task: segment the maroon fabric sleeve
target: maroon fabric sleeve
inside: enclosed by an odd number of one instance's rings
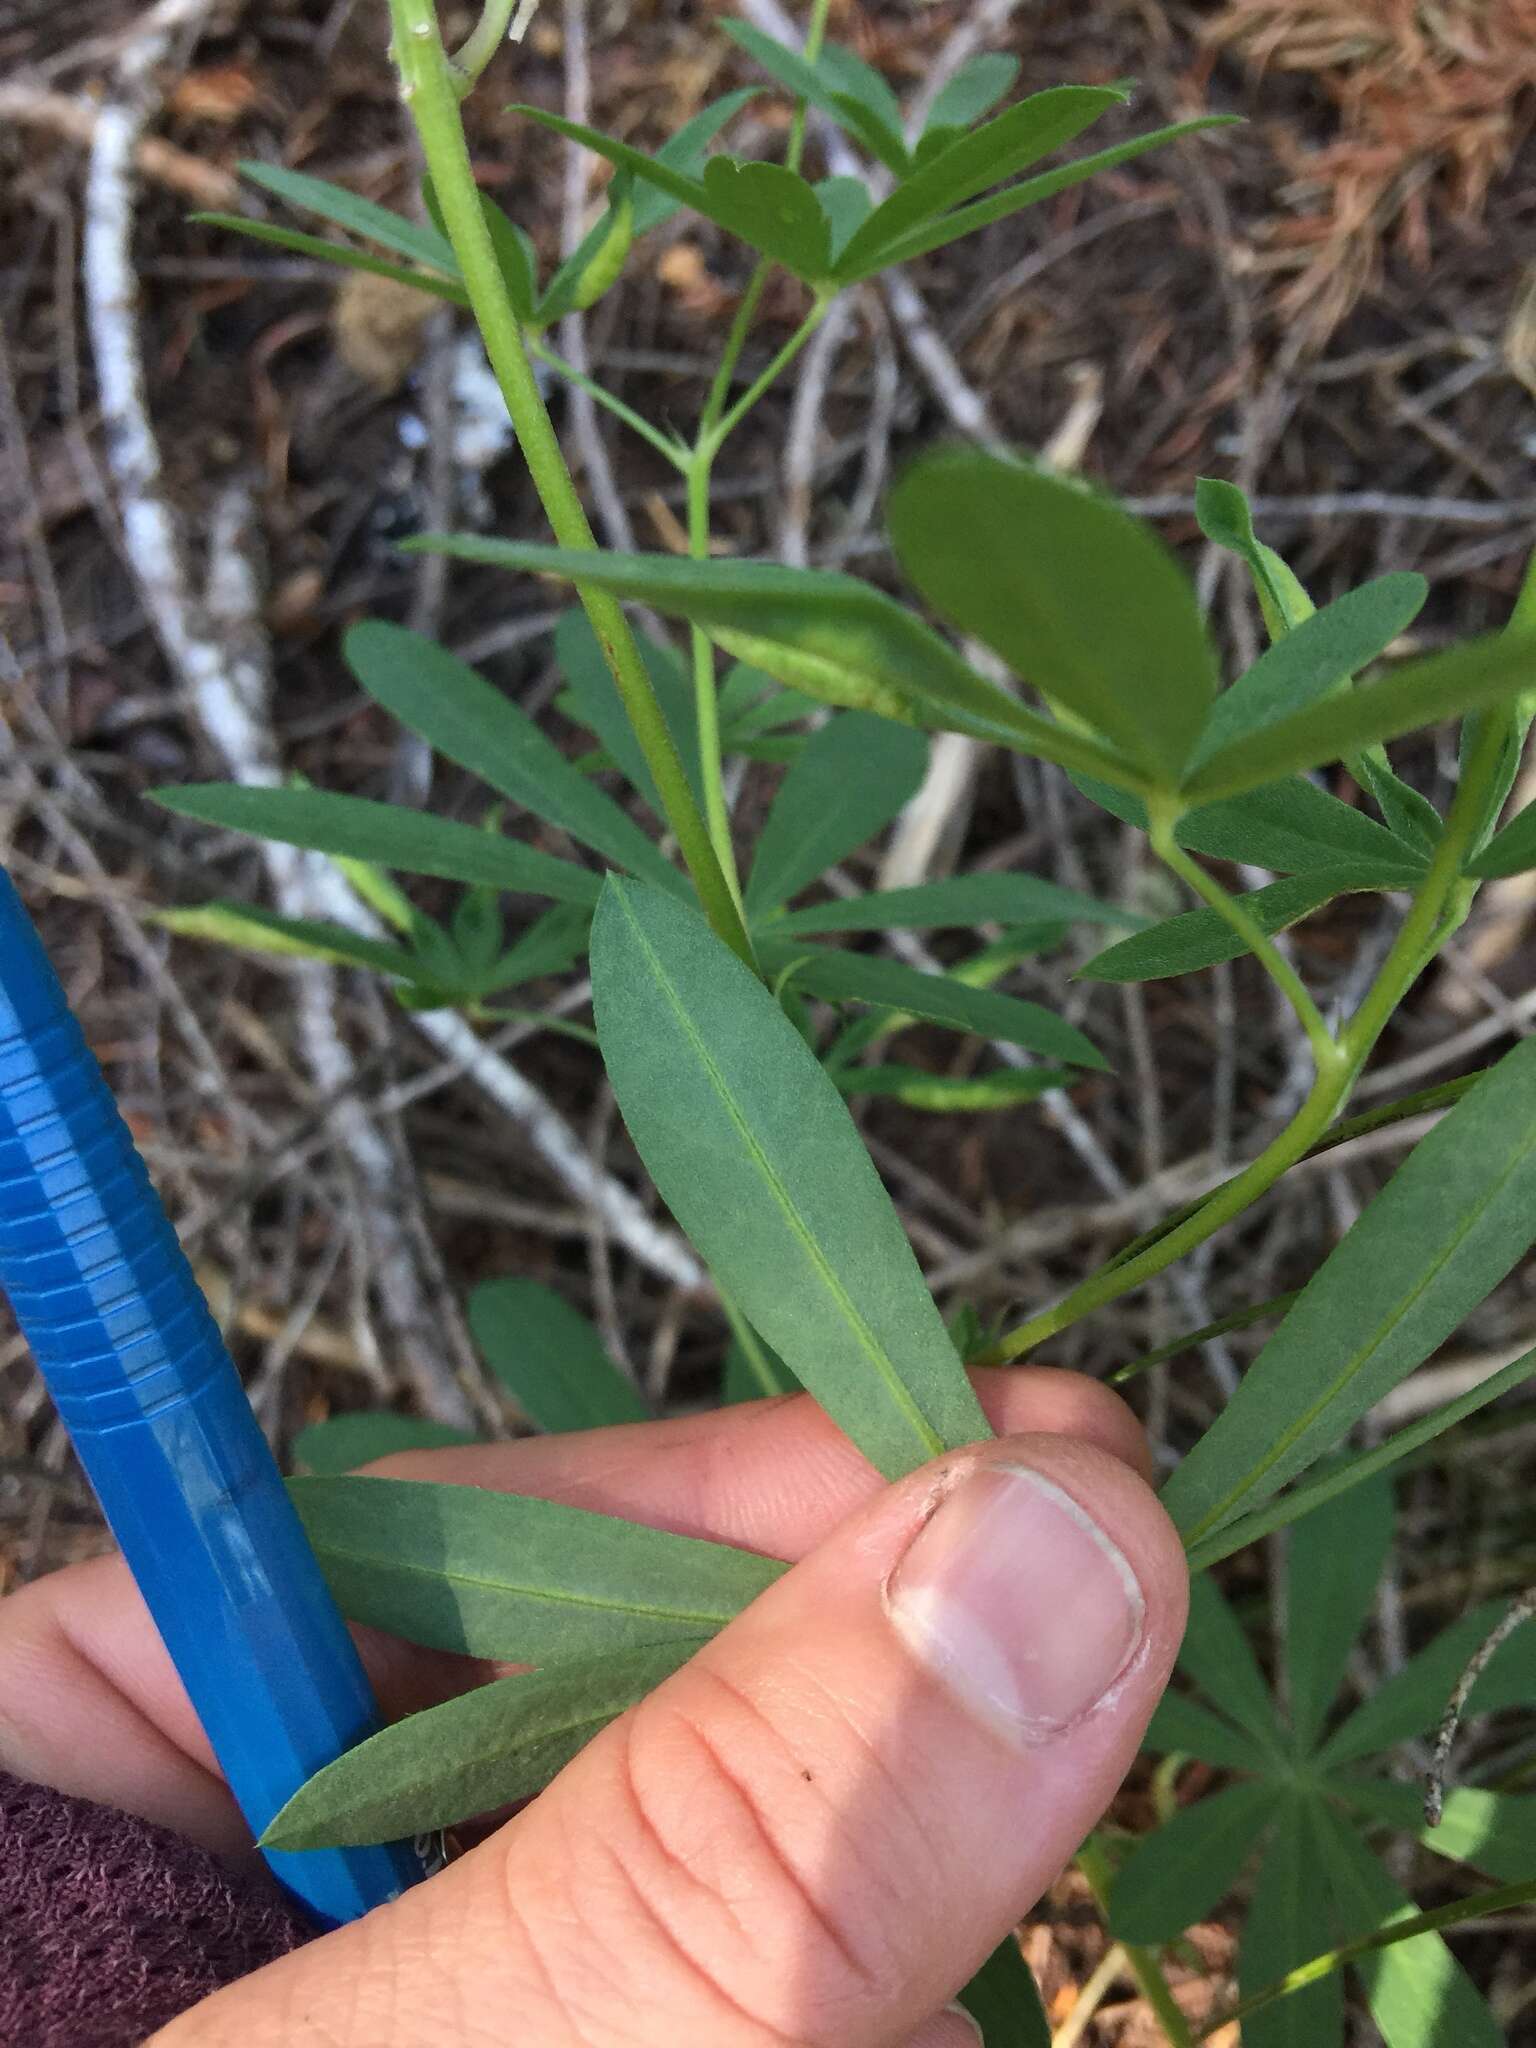
[[[150,2034],[204,1997],[307,1941],[313,1930],[259,1879],[235,1876],[205,1850],[137,1818],[0,1774],[0,2048],[138,2048]]]

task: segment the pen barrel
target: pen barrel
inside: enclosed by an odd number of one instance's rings
[[[0,872],[0,1281],[101,1505],[240,1806],[257,1834],[307,1777],[377,1728],[374,1698],[218,1330],[104,1079],[9,880]],[[374,1849],[270,1855],[273,1869],[323,1923],[339,1923],[396,1894],[423,1872],[409,1844]]]

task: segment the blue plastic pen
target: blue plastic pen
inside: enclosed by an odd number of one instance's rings
[[[377,1729],[377,1707],[351,1639],[327,1589],[221,1337],[102,1075],[9,878],[0,870],[0,1282],[242,1812],[257,1835],[307,1776]],[[397,1895],[427,1872],[418,1846],[270,1853],[275,1876],[323,1927],[342,1923]]]

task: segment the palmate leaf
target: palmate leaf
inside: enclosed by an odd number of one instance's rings
[[[595,1010],[605,1063],[628,1129],[660,1194],[732,1299],[876,1467],[893,1478],[947,1449],[988,1436],[987,1426],[884,1189],[831,1080],[769,992],[688,909],[653,890],[612,878],[594,924],[592,959]]]
[[[745,889],[748,916],[754,920],[795,895],[887,826],[920,787],[927,761],[927,744],[919,732],[866,714],[851,713],[832,719],[811,737],[784,778],[764,824]]]
[[[507,1662],[535,1663],[609,1653],[633,1646],[710,1636],[783,1573],[783,1565],[731,1547],[677,1535],[553,1502],[463,1486],[386,1478],[295,1479],[289,1490],[336,1599],[350,1620],[369,1623],[427,1647]]]
[[[1104,735],[1149,775],[1166,782],[1179,776],[1217,694],[1216,668],[1193,588],[1152,530],[1079,484],[976,451],[955,449],[923,457],[910,467],[891,495],[887,522],[902,569],[935,611],[997,652],[1021,678]]]
[[[1505,2048],[1504,2038],[1488,2008],[1440,1935],[1430,1932],[1357,1959],[1355,1965],[1364,1985],[1368,2006],[1388,2048]],[[1315,1808],[1316,1835],[1323,1873],[1335,1904],[1337,1937],[1343,1940],[1398,1917],[1412,1918],[1416,1909],[1359,1839],[1329,1808]]]
[[[1137,1845],[1115,1878],[1110,1899],[1110,1929],[1117,1939],[1137,1945],[1162,1946],[1199,1922],[1227,1895],[1252,1857],[1280,1798],[1273,1784],[1244,1781],[1179,1810]]]
[[[902,1015],[1027,1048],[1051,1058],[1107,1072],[1109,1064],[1081,1031],[1045,1007],[983,987],[974,987],[950,975],[927,973],[877,955],[807,947],[803,951],[785,950],[777,941],[764,949],[764,965],[775,971],[781,962],[793,962],[793,987],[831,1001],[860,1001]]]
[[[1281,718],[1331,694],[1377,657],[1416,619],[1429,594],[1423,576],[1394,572],[1350,592],[1287,631],[1213,705],[1195,745],[1190,764],[1196,769],[1222,748],[1274,725]]]
[[[1500,1060],[1417,1146],[1302,1293],[1211,1428],[1183,1461],[1165,1488],[1164,1503],[1192,1543],[1260,1504],[1339,1441],[1364,1412],[1425,1359],[1503,1278],[1536,1238],[1536,1044],[1525,1043]]]
[[[1192,972],[1242,956],[1250,949],[1231,924],[1214,909],[1203,908],[1180,914],[1112,946],[1077,971],[1080,978],[1113,982],[1139,982]],[[1242,909],[1268,936],[1288,928],[1339,896],[1351,892],[1413,890],[1420,876],[1413,868],[1356,862],[1306,870],[1237,897]]]
[[[1254,529],[1251,510],[1243,490],[1226,480],[1199,478],[1196,485],[1196,518],[1206,538],[1242,558],[1249,568],[1271,640],[1277,641],[1312,614],[1315,608],[1308,593],[1279,554],[1260,540]]]
[[[471,667],[431,639],[375,619],[352,627],[343,639],[344,660],[370,697],[444,756],[477,775],[500,794],[564,830],[617,865],[665,887],[688,888],[682,876],[624,811],[573,766],[528,716]]]
[[[687,176],[696,176],[702,166],[711,140],[733,117],[760,94],[755,86],[734,91],[709,104],[674,134],[656,151],[656,161]],[[637,237],[666,222],[678,209],[679,203],[655,187],[641,185],[635,195],[634,231]]]
[[[757,562],[695,561],[672,556],[594,554],[467,535],[417,537],[405,546],[600,587],[699,625],[726,652],[817,700],[910,723],[966,732],[1134,789],[1147,786],[1144,772],[1092,737],[1028,710],[970,668],[942,639],[891,598],[853,577]]]
[[[1497,833],[1479,855],[1468,863],[1467,872],[1482,879],[1492,879],[1523,872],[1536,866],[1536,803],[1523,809]]]
[[[468,1296],[467,1317],[472,1335],[494,1377],[511,1393],[529,1419],[545,1432],[562,1432],[646,1420],[650,1412],[633,1383],[611,1359],[595,1327],[551,1289],[524,1277],[510,1277],[483,1282]]]
[[[1349,1654],[1373,1603],[1395,1528],[1392,1484],[1383,1476],[1361,1485],[1300,1521],[1292,1531],[1287,1559],[1285,1653],[1290,1721],[1299,1749],[1309,1752],[1315,1747],[1342,1684]]]
[[[468,1432],[427,1419],[386,1412],[342,1414],[305,1427],[294,1440],[291,1456],[296,1469],[310,1476],[336,1476],[401,1451],[433,1450],[473,1443],[475,1439]]]
[[[537,1794],[602,1728],[664,1680],[698,1647],[698,1642],[683,1641],[621,1650],[590,1661],[564,1662],[545,1671],[500,1679],[396,1723],[352,1749],[309,1779],[278,1813],[262,1838],[263,1846],[288,1850],[361,1845],[429,1833]]]
[[[895,929],[920,930],[994,923],[1006,926],[1079,922],[1140,927],[1148,922],[1136,913],[1030,874],[998,872],[960,875],[910,887],[839,899],[791,911],[763,922],[763,930],[777,937]]]
[[[403,871],[551,898],[592,908],[601,889],[601,876],[491,832],[401,807],[312,789],[276,789],[217,783],[185,785],[150,792],[153,800],[172,812],[208,824],[336,856],[378,862]]]

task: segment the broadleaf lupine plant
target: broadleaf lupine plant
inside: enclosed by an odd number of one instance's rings
[[[378,971],[407,1003],[505,1018],[507,993],[589,957],[596,1027],[542,1018],[597,1045],[638,1153],[715,1278],[732,1337],[724,1399],[803,1385],[888,1476],[987,1433],[963,1362],[1013,1362],[1206,1243],[1314,1149],[1428,1106],[1446,1112],[1303,1290],[1215,1326],[1279,1318],[1277,1331],[1164,1493],[1198,1570],[1293,1521],[1309,1557],[1336,1527],[1370,1524],[1338,1599],[1293,1602],[1286,1654],[1290,1720],[1276,1714],[1238,1624],[1203,1581],[1185,1664],[1218,1711],[1170,1694],[1152,1743],[1244,1779],[1145,1841],[1115,1879],[1108,1837],[1083,1852],[1173,2048],[1192,2040],[1156,1952],[1232,1884],[1261,1833],[1273,1827],[1245,1944],[1244,2001],[1257,2042],[1337,2041],[1338,2004],[1327,1973],[1359,1956],[1390,2048],[1490,2039],[1491,2022],[1433,1933],[1461,1907],[1418,1917],[1348,1839],[1345,1812],[1401,1824],[1398,1790],[1344,1768],[1419,1731],[1456,1671],[1437,1650],[1396,1716],[1366,1707],[1323,1742],[1331,1697],[1384,1547],[1386,1470],[1536,1370],[1536,1355],[1368,1451],[1340,1451],[1366,1410],[1428,1357],[1536,1241],[1536,1052],[1526,1044],[1484,1073],[1350,1121],[1348,1097],[1395,1011],[1489,879],[1536,866],[1536,814],[1497,828],[1536,704],[1536,580],[1504,633],[1377,669],[1426,599],[1422,578],[1391,574],[1317,609],[1230,484],[1200,485],[1201,528],[1247,563],[1271,644],[1226,686],[1190,584],[1156,535],[1092,489],[1026,458],[947,448],[915,462],[890,494],[888,532],[906,581],[940,623],[992,649],[1030,695],[997,686],[911,608],[854,578],[711,556],[711,481],[718,454],[846,290],[1216,119],[1141,134],[1043,172],[1037,166],[1128,100],[1125,87],[1059,87],[1003,108],[1018,65],[986,54],[959,72],[915,135],[885,79],[825,38],[827,0],[815,0],[800,51],[732,22],[725,30],[795,103],[785,164],[740,162],[714,144],[756,91],[716,101],[653,156],[533,107],[525,116],[613,165],[601,217],[546,284],[531,240],[473,180],[460,103],[505,39],[513,0],[491,0],[466,46],[448,51],[431,0],[391,0],[394,57],[428,170],[425,226],[296,172],[248,166],[254,184],[352,240],[219,215],[221,225],[406,284],[472,312],[506,401],[553,543],[428,536],[413,545],[571,584],[580,603],[555,634],[565,713],[594,743],[575,761],[481,676],[438,646],[381,621],[353,629],[344,656],[368,695],[511,806],[557,827],[602,864],[552,857],[507,834],[498,807],[477,827],[307,786],[162,791],[174,811],[332,855],[365,908],[353,927],[299,922],[226,902],[163,914],[171,927],[266,952],[308,954]],[[346,1611],[423,1644],[539,1667],[397,1725],[311,1780],[270,1831],[281,1847],[375,1839],[451,1823],[529,1793],[777,1575],[764,1559],[539,1501],[346,1475],[357,1461],[424,1437],[396,1418],[345,1418],[301,1438],[296,1499]],[[1133,982],[1254,955],[1294,1011],[1315,1065],[1306,1103],[1251,1163],[1012,1330],[984,1330],[964,1304],[945,1327],[844,1100],[882,1092],[927,1109],[1013,1108],[1105,1062],[1077,1028],[996,984],[1084,920],[1119,930],[1088,975]],[[930,731],[952,731],[1056,765],[1106,811],[1137,826],[1200,906],[1156,925],[1032,875],[986,873],[877,893],[795,901],[887,825],[919,786]],[[617,282],[634,241],[686,207],[756,256],[691,439],[660,428],[557,355],[548,330]],[[479,1289],[470,1316],[488,1364],[538,1427],[578,1428],[647,1412],[592,1331],[551,1291],[514,1278]],[[542,395],[539,368],[579,387],[680,472],[688,509],[686,558],[599,551]],[[1395,944],[1352,1016],[1326,1016],[1276,935],[1345,892],[1406,896]],[[914,1019],[1021,1047],[1039,1063],[960,1080],[880,1056]],[[967,1994],[993,2048],[1050,2036],[1018,1946],[1006,1942]],[[826,937],[990,923],[1004,934],[957,967],[931,974]],[[1390,765],[1387,742],[1460,718],[1461,779],[1443,819]],[[1516,1883],[1481,1906],[1530,1897],[1510,1811],[1453,1801],[1454,1853]],[[722,762],[733,754],[787,768],[744,879]],[[805,316],[758,373],[741,366],[773,270],[801,281]],[[872,161],[868,180],[803,175],[810,109]],[[411,902],[396,872],[465,885],[446,925]],[[686,627],[687,662],[632,630],[630,599]],[[1269,868],[1277,881],[1235,896],[1197,856]],[[1297,1905],[1307,1864],[1330,1873],[1332,1917]],[[1372,807],[1346,805],[1312,775],[1343,761]],[[553,906],[509,936],[506,895]]]

